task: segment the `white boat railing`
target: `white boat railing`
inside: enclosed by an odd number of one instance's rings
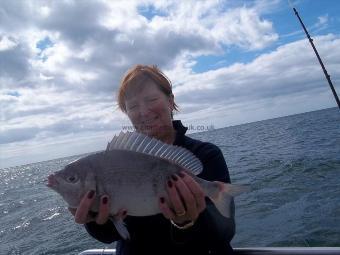
[[[234,248],[235,255],[264,255],[262,254],[269,255],[340,255],[340,247],[262,247],[251,247],[247,248]],[[104,248],[102,249],[92,249],[83,251],[78,255],[116,255],[116,249],[108,249]]]
[[[79,255],[115,255],[116,253],[116,249],[108,249],[104,248],[102,249],[92,249],[86,250],[78,254]]]
[[[340,255],[340,247],[250,247],[248,248],[234,248],[235,254],[240,255],[295,255]]]

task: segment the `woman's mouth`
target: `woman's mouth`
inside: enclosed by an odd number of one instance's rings
[[[154,123],[158,118],[159,117],[156,117],[142,121],[142,125],[150,125]]]

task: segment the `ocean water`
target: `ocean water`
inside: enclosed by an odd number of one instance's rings
[[[193,134],[192,137],[214,143],[220,147],[228,164],[232,182],[237,183],[250,184],[252,191],[235,198],[237,231],[232,243],[234,247],[285,246],[340,246],[340,113],[337,107],[323,110],[268,120]],[[54,192],[46,187],[44,181],[47,175],[79,157],[79,155],[65,158],[8,168],[0,169],[0,254],[76,254],[83,250],[93,248],[113,248],[115,244],[107,245],[96,241],[89,236],[81,225],[75,224],[62,199]]]

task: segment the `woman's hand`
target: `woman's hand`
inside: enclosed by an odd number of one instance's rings
[[[79,224],[84,224],[95,221],[96,223],[101,225],[106,223],[109,218],[110,214],[110,203],[108,195],[103,195],[100,199],[99,211],[97,214],[90,211],[95,199],[95,191],[89,191],[82,199],[80,203],[78,208],[68,208],[74,217],[75,222]],[[120,209],[118,213],[114,215],[114,218],[119,219],[124,219],[127,214],[126,210]]]
[[[169,178],[167,185],[168,198],[160,198],[160,209],[163,214],[166,218],[171,220],[177,224],[181,224],[188,221],[195,221],[198,217],[201,212],[205,209],[206,205],[205,200],[205,196],[203,191],[199,184],[191,177],[184,172],[181,172],[177,175],[172,175],[170,180]]]

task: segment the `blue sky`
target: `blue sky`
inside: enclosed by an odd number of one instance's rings
[[[203,125],[218,128],[337,106],[315,56],[295,15],[286,0],[222,1],[155,1],[149,0],[133,1],[77,1],[73,0],[55,1],[19,1],[3,0],[0,6],[0,98],[1,113],[0,140],[0,168],[29,163],[104,149],[108,140],[125,126],[130,124],[126,116],[117,110],[116,93],[121,78],[127,69],[136,64],[157,64],[169,77],[173,83],[175,99],[181,110],[175,117],[189,126]],[[296,0],[291,2],[296,7],[309,31],[339,94],[340,70],[340,2],[336,0]]]

